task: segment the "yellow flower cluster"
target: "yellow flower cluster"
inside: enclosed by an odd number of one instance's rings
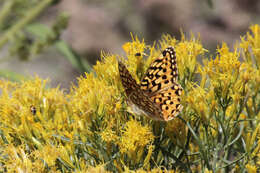
[[[165,34],[158,43],[151,46],[133,36],[133,41],[122,45],[127,58],[101,52],[101,60],[93,67],[93,71],[78,78],[78,84],[71,87],[70,92],[66,93],[58,87],[50,88],[47,80],[43,80],[38,77],[18,83],[0,80],[0,158],[1,172],[7,171],[20,172],[123,172],[217,172],[226,171],[259,172],[260,162],[260,64],[260,29],[259,25],[250,26],[251,31],[241,38],[241,42],[232,49],[224,43],[217,48],[216,55],[211,55],[194,36],[187,40],[183,33],[180,41]],[[144,116],[136,116],[128,110],[127,99],[119,77],[117,63],[120,59],[125,64],[134,78],[139,83],[151,62],[161,54],[161,50],[170,45],[174,46],[176,52],[179,75],[179,82],[184,89],[180,103],[185,107],[180,115],[182,119],[177,118],[168,122],[162,122],[154,121]]]
[[[154,137],[151,131],[148,126],[142,126],[141,123],[138,122],[134,120],[130,120],[125,124],[126,128],[121,130],[122,134],[121,140],[119,145],[120,149],[120,152],[125,153],[132,154],[134,154],[139,153],[135,151],[138,149],[140,153],[141,152],[142,152],[144,147],[149,144],[154,140]]]

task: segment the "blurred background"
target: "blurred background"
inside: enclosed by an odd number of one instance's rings
[[[49,78],[53,87],[59,85],[63,88],[69,88],[72,82],[75,83],[77,79],[82,73],[91,71],[91,66],[95,64],[100,57],[101,50],[115,54],[124,55],[122,45],[126,42],[131,41],[131,37],[130,33],[137,35],[141,40],[143,37],[146,43],[152,44],[157,40],[165,33],[170,34],[180,40],[181,29],[188,36],[192,31],[197,37],[199,33],[203,46],[214,53],[219,43],[226,42],[230,47],[246,33],[250,24],[260,24],[260,0],[181,0],[133,0],[129,1],[117,0],[110,1],[106,0],[0,0],[0,77],[17,81],[36,75],[42,78]]]

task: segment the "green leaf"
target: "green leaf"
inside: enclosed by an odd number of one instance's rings
[[[25,30],[33,35],[38,37],[43,40],[47,39],[48,36],[54,34],[52,30],[47,26],[39,23],[33,23],[35,24],[31,24],[25,27]]]
[[[57,49],[64,55],[67,60],[69,60],[73,67],[77,69],[81,72],[88,72],[88,73],[92,71],[92,69],[88,62],[80,57],[81,56],[77,55],[67,43],[61,40],[62,41],[57,41],[56,44],[55,43]]]

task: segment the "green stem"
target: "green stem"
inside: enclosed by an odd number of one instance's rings
[[[230,166],[234,164],[239,162],[241,160],[247,155],[245,154],[242,155],[242,156],[235,160],[231,162],[226,161],[227,162],[227,164],[225,166],[217,168],[220,169],[225,168]],[[225,162],[225,160],[223,160],[224,162]]]
[[[3,34],[3,35],[0,39],[0,48],[2,48],[5,43],[8,42],[9,39],[12,38],[15,33],[21,29],[27,24],[30,22],[42,12],[53,0],[43,0],[38,4],[31,10],[26,14],[24,18],[19,21]]]
[[[12,1],[8,0],[7,2],[6,0],[0,12],[0,28],[2,28],[4,22],[6,17],[9,16],[7,15],[11,13],[10,12],[13,6],[15,1]]]

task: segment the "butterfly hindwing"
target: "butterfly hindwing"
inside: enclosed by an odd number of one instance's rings
[[[162,56],[160,56],[152,62],[146,73],[146,74],[142,80],[141,85],[141,89],[145,91],[150,95],[152,95],[161,90],[165,88],[171,87],[173,84],[177,82],[178,70],[177,71],[176,58],[175,52],[173,48],[174,47],[168,47],[162,52]]]
[[[182,91],[182,87],[180,85],[176,84],[173,85],[173,86],[167,89],[157,93],[151,97],[151,99],[154,103],[160,107],[162,113],[162,117],[164,121],[168,121],[172,119],[178,115],[181,111],[183,107],[180,103],[180,96]]]

